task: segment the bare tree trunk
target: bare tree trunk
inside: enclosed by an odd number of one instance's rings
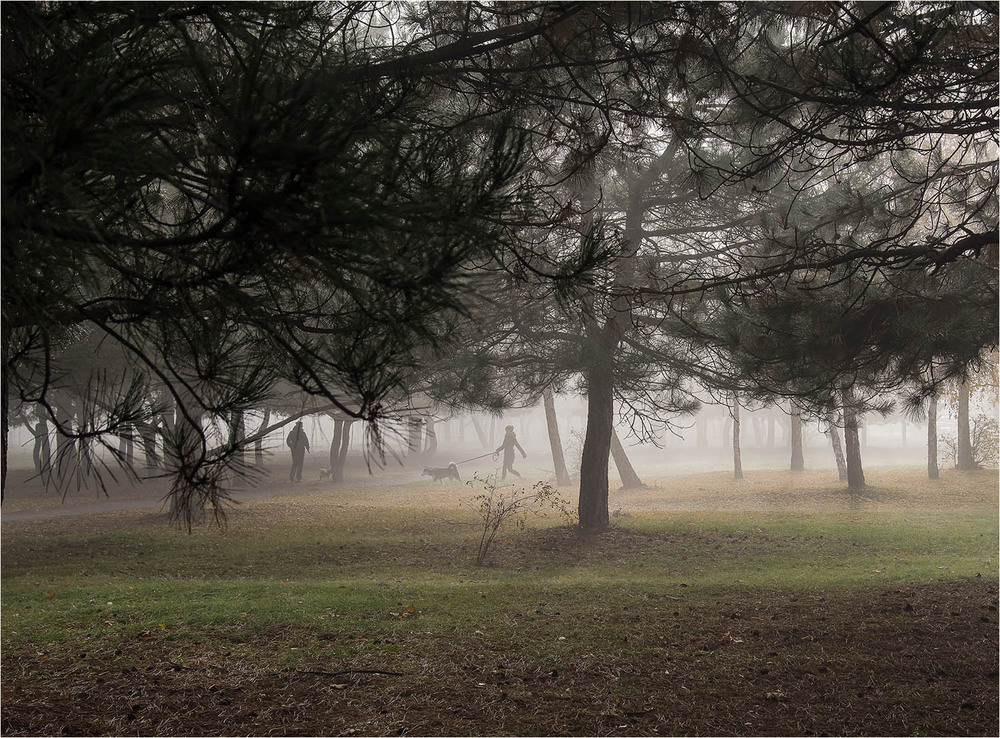
[[[973,454],[971,439],[969,411],[970,394],[968,384],[963,380],[958,387],[958,427],[957,450],[957,468],[961,470],[972,470],[977,468]]]
[[[263,437],[259,436],[254,439],[254,462],[256,466],[260,467],[264,466]],[[269,422],[270,414],[270,408],[265,408],[261,424],[257,433],[266,428]]]
[[[610,451],[615,463],[624,489],[636,489],[644,487],[644,485],[631,464],[616,432],[612,426],[611,443]]]
[[[827,432],[830,437],[837,467],[840,481],[847,481],[848,476],[847,467],[838,427],[835,421],[831,420],[828,423],[828,428]]]
[[[246,437],[246,431],[244,413],[240,410],[233,410],[231,417],[231,443],[234,447],[233,457],[237,469],[246,466],[246,459],[244,442]]]
[[[343,428],[340,441],[340,447],[336,462],[332,467],[331,476],[332,481],[339,483],[343,483],[345,476],[345,472],[346,460],[350,443],[350,435],[351,427],[354,421],[353,419],[345,419],[343,422]]]
[[[437,439],[435,419],[429,416],[426,422],[425,441],[423,455],[425,461],[432,461],[437,453],[438,443]]]
[[[36,413],[38,417],[38,422],[33,431],[34,438],[33,451],[33,459],[36,472],[40,475],[46,475],[50,473],[50,466],[51,450],[48,425],[44,414],[45,410],[40,406]]]
[[[144,454],[146,469],[153,469],[159,468],[160,461],[156,446],[157,436],[157,427],[150,423],[140,422],[137,425]]]
[[[571,480],[566,465],[558,425],[552,390],[547,388],[543,393],[543,403],[546,420],[548,436],[558,486],[570,486]]]
[[[480,423],[479,422],[477,416],[473,414],[469,416],[471,420],[478,439],[483,449],[492,450],[492,449]]]
[[[931,395],[928,399],[927,442],[928,454],[927,459],[928,477],[931,479],[939,479],[937,439],[937,399],[936,395]]]
[[[767,444],[768,448],[774,448],[775,444],[775,422],[774,411],[773,408],[769,410],[767,417]]]
[[[344,421],[340,419],[334,419],[334,430],[329,451],[328,469],[331,471],[331,478],[339,460],[340,448],[343,432],[343,427]]]
[[[732,418],[733,424],[732,439],[734,466],[734,479],[739,480],[743,479],[743,473],[741,455],[740,430],[741,430],[740,413],[740,405],[737,397],[734,397],[732,408]]]
[[[419,417],[409,416],[408,421],[408,461],[410,465],[416,464],[420,464],[420,454],[422,447],[421,419]]]
[[[123,428],[119,436],[119,448],[118,446],[119,459],[131,470],[134,466],[134,436],[133,427],[129,425]]]
[[[844,411],[846,458],[848,485],[850,491],[859,491],[865,488],[865,480],[861,456],[861,446],[859,436],[859,420],[854,401],[852,388],[848,387],[842,391]]]
[[[588,397],[588,408],[587,425],[581,460],[581,474],[578,510],[580,527],[588,531],[601,531],[609,525],[608,498],[608,464],[613,428],[613,393],[611,368],[609,364],[589,367],[587,371]]]
[[[790,466],[791,471],[804,471],[804,462],[802,442],[802,426],[801,415],[797,410],[793,409],[790,414],[791,463]]]

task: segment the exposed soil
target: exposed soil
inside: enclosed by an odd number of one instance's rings
[[[561,663],[537,663],[523,655],[533,622],[559,619],[558,611],[513,613],[523,627],[502,636],[456,639],[415,631],[395,650],[338,662],[285,667],[237,656],[218,638],[199,643],[168,641],[149,631],[91,654],[29,651],[4,654],[2,726],[4,735],[455,735],[478,734],[569,735],[998,735],[997,586],[986,580],[971,579],[810,596],[758,591],[739,602],[720,603],[713,612],[679,609],[666,593],[648,593],[648,606],[601,616],[609,634],[627,625],[631,640],[627,658],[610,643],[601,655],[574,652],[569,644]],[[304,640],[347,637],[287,627],[274,627],[253,642],[239,644],[238,652],[274,653]]]

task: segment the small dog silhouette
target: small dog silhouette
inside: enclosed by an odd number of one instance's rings
[[[331,470],[326,468],[322,468],[319,470],[320,476],[320,480],[329,479],[331,475]]]
[[[451,463],[446,467],[425,467],[421,475],[432,476],[432,481],[442,481],[446,478],[454,479],[461,482],[461,478],[456,463]]]

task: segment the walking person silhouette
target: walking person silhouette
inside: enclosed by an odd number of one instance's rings
[[[515,447],[522,454],[522,458],[526,458],[526,453],[518,442],[512,425],[505,426],[505,436],[500,446],[496,449],[495,453],[498,454],[503,450],[503,464],[501,477],[501,481],[505,480],[508,471],[520,479],[523,476],[513,468],[513,464],[515,457],[514,453]]]

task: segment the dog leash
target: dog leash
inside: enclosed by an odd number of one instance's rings
[[[472,461],[487,457],[488,456],[494,456],[494,457],[498,456],[497,452],[491,452],[475,457],[461,461],[455,462],[451,462],[457,464],[463,464]]]

